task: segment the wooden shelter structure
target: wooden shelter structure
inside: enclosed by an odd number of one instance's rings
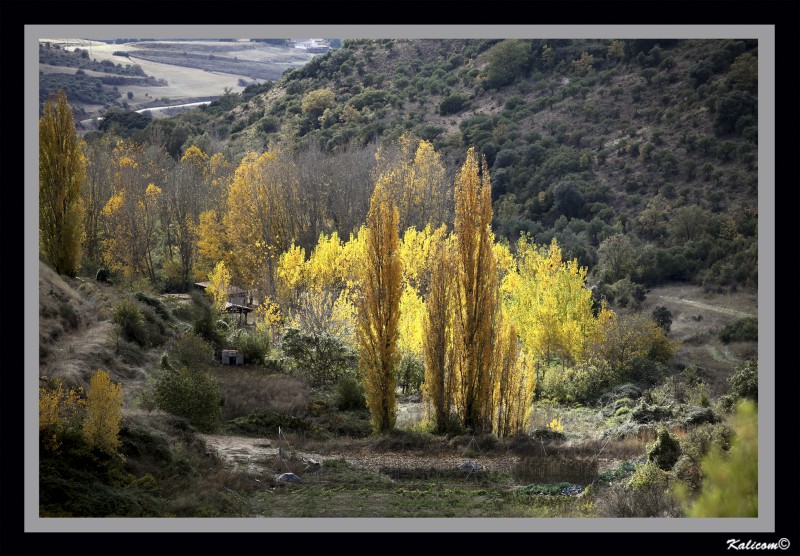
[[[248,291],[234,285],[229,285],[227,293],[228,300],[225,305],[224,310],[227,313],[239,314],[238,324],[247,324],[247,315],[255,309],[248,301]],[[210,286],[211,282],[206,281],[193,284],[197,288],[205,290]]]

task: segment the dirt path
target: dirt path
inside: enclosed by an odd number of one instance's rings
[[[757,317],[757,314],[750,313],[728,308],[720,307],[715,306],[695,301],[688,300],[672,296],[659,295],[658,298],[677,303],[688,305],[695,307],[739,317],[741,318],[752,317]]]
[[[419,454],[404,452],[373,452],[359,451],[348,453],[337,453],[321,454],[296,450],[289,448],[296,458],[313,459],[321,463],[331,459],[343,460],[353,467],[377,472],[384,468],[425,469],[455,469],[466,461],[475,461],[490,471],[511,472],[520,460],[519,456],[463,456],[456,453],[440,454]],[[209,435],[201,435],[209,449],[214,450],[231,468],[244,470],[254,473],[273,472],[268,467],[272,462],[272,458],[278,455],[280,445],[286,454],[286,445],[273,439],[235,436]]]
[[[213,450],[229,466],[235,469],[242,469],[251,473],[265,472],[273,457],[279,455],[279,446],[286,453],[286,444],[271,439],[234,436],[214,435],[200,435],[205,442],[209,449]],[[321,463],[325,459],[331,459],[331,456],[323,456],[319,454],[290,450],[297,457],[308,459],[313,459]]]

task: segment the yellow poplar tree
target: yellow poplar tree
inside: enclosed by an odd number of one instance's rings
[[[413,227],[406,229],[402,238],[400,252],[403,263],[404,282],[410,285],[417,291],[419,295],[426,296],[428,291],[430,274],[439,262],[437,257],[433,257],[431,249],[434,244],[441,242],[446,235],[446,225],[442,224],[439,228],[433,229],[429,224],[419,231]]]
[[[299,197],[298,184],[294,165],[289,155],[280,151],[259,154],[252,152],[247,154],[236,169],[228,193],[226,214],[223,219],[230,248],[228,261],[233,278],[247,288],[256,288],[264,295],[275,295],[274,271],[280,254],[287,250],[296,238],[298,227],[296,212]]]
[[[296,302],[302,289],[306,284],[306,266],[305,251],[302,247],[292,244],[289,248],[280,255],[276,269],[276,299],[282,307],[289,308]]]
[[[197,256],[195,260],[193,269],[196,276],[207,276],[218,262],[225,260],[228,251],[224,225],[219,213],[214,208],[200,213],[196,230],[196,242]]]
[[[512,320],[503,309],[498,340],[496,344],[496,370],[497,377],[495,391],[496,420],[495,431],[498,436],[509,436],[528,430],[535,386],[535,374],[528,357],[520,348],[519,338]]]
[[[226,266],[224,261],[220,261],[209,274],[208,277],[210,283],[207,289],[213,300],[214,306],[219,313],[225,309],[225,305],[228,300],[228,291],[230,287],[231,275]]]
[[[589,353],[589,348],[602,338],[604,326],[613,318],[613,313],[603,306],[596,318],[592,311],[591,292],[585,287],[586,269],[578,265],[577,260],[563,261],[561,251],[555,239],[548,247],[535,245],[523,236],[517,244],[516,268],[510,270],[503,281],[502,288],[508,308],[526,352],[534,361],[540,372],[540,382],[546,367],[556,360],[565,365],[584,360]]]
[[[337,293],[344,287],[344,259],[343,244],[336,231],[328,235],[321,233],[316,247],[309,257],[306,265],[308,286],[315,291],[331,290]]]
[[[83,219],[84,210],[81,194],[86,175],[86,158],[76,133],[72,111],[62,90],[47,102],[39,122],[39,247],[42,258],[60,274],[75,276],[80,266]]]
[[[86,414],[82,423],[82,427],[86,441],[89,446],[110,454],[114,454],[120,444],[119,435],[122,412],[123,395],[121,385],[112,383],[107,372],[99,369],[91,378],[86,400]]]
[[[450,240],[442,240],[432,245],[431,254],[440,263],[433,267],[430,279],[430,287],[426,303],[423,323],[424,339],[425,380],[423,390],[425,397],[430,403],[437,432],[444,433],[451,413],[455,392],[454,355],[454,344],[452,334],[452,311],[455,265],[451,236]]]
[[[399,224],[401,231],[413,226],[421,228],[429,224],[439,226],[448,219],[452,194],[446,179],[445,168],[440,156],[430,142],[413,138],[407,135],[401,135],[395,150],[391,149],[379,151],[376,155],[378,162],[377,174],[397,203],[399,214]]]
[[[236,167],[232,162],[228,161],[222,153],[215,153],[208,159],[208,178],[210,182],[211,189],[211,193],[206,201],[206,205],[221,212],[224,208],[227,198],[228,190],[232,181]]]
[[[60,379],[56,379],[56,383],[54,388],[39,387],[39,426],[40,440],[46,450],[53,452],[58,452],[63,436],[69,429],[79,427],[85,411],[86,401],[84,397],[82,388],[71,388],[66,391]]]
[[[497,321],[500,303],[497,266],[493,248],[494,238],[491,229],[492,212],[491,199],[491,184],[485,157],[480,166],[474,147],[468,150],[466,160],[456,178],[455,187],[455,223],[457,262],[456,274],[458,283],[455,289],[455,311],[456,365],[459,393],[457,402],[464,426],[473,430],[491,431],[493,416],[494,365],[493,346],[496,339]]]
[[[423,330],[422,321],[425,310],[425,303],[416,290],[411,285],[406,284],[403,288],[399,306],[400,314],[398,328],[398,348],[401,355],[410,354],[421,358],[423,354]]]
[[[276,269],[276,298],[279,302],[295,327],[308,332],[328,332],[340,337],[352,328],[349,317],[352,307],[348,307],[349,302],[348,267],[346,246],[335,231],[328,235],[320,234],[317,244],[306,261],[304,248],[293,245],[279,257]]]
[[[155,283],[155,270],[151,253],[155,247],[158,228],[159,207],[162,190],[153,180],[161,182],[163,177],[148,153],[139,145],[119,141],[113,153],[112,194],[101,213],[106,238],[103,242],[105,263],[108,267],[127,276],[136,275],[146,275]]]
[[[361,274],[361,295],[357,299],[358,321],[357,336],[359,348],[359,366],[365,388],[367,405],[370,411],[373,430],[379,432],[393,428],[396,420],[395,394],[396,382],[394,371],[397,364],[397,347],[400,298],[402,294],[402,264],[399,253],[398,211],[391,197],[383,186],[382,180],[378,182],[370,202],[366,232],[366,261]]]

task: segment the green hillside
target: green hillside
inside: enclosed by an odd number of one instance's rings
[[[757,45],[749,40],[386,40],[345,40],[342,47],[285,74],[281,80],[248,87],[241,95],[229,94],[210,106],[166,121],[156,121],[133,138],[166,137],[176,156],[192,143],[207,149],[211,143],[237,161],[247,152],[288,144],[297,149],[313,144],[331,157],[345,148],[365,148],[376,142],[390,144],[404,133],[430,141],[447,162],[452,177],[467,148],[474,145],[488,160],[492,183],[495,233],[512,241],[525,231],[544,244],[556,237],[568,256],[593,269],[602,261],[601,243],[615,234],[624,234],[633,260],[626,261],[627,272],[605,273],[607,283],[625,277],[648,287],[667,281],[691,281],[715,290],[757,287]]]

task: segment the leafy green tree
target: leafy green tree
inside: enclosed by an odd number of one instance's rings
[[[316,117],[320,116],[326,109],[335,107],[335,93],[330,89],[325,88],[311,91],[305,94],[301,103],[301,107],[304,112]]]
[[[672,312],[667,308],[663,306],[657,306],[653,311],[651,315],[654,321],[657,325],[661,327],[665,334],[669,332],[671,328],[672,320]]]
[[[399,363],[397,369],[397,384],[402,389],[402,393],[405,394],[419,390],[424,380],[424,366],[422,360],[414,354],[404,354]]]
[[[327,333],[315,334],[304,333],[296,329],[292,328],[287,330],[281,341],[281,347],[284,354],[292,363],[293,367],[310,381],[312,385],[327,385],[335,383],[342,378],[353,374],[357,361],[357,354],[341,340]]]
[[[610,283],[627,276],[633,268],[636,254],[635,250],[628,237],[623,234],[618,233],[611,236],[602,242],[598,249],[598,255],[599,259],[598,268],[603,280]]]
[[[709,220],[710,215],[707,211],[696,205],[689,205],[677,209],[672,216],[670,228],[670,234],[675,243],[679,244],[698,239],[706,230]]]
[[[624,44],[619,40],[613,40],[608,47],[608,57],[614,58],[618,60],[622,60],[625,56]]]
[[[705,182],[706,181],[708,181],[711,177],[714,171],[714,167],[711,163],[707,163],[702,166],[701,171],[703,174]]]
[[[640,74],[641,77],[644,78],[648,86],[652,84],[652,80],[654,76],[658,73],[656,69],[652,68],[645,68]]]
[[[574,181],[567,179],[558,183],[553,189],[554,205],[553,209],[559,213],[569,217],[577,217],[581,216],[584,210],[584,204],[585,200],[580,188]]]
[[[138,304],[133,299],[125,298],[118,303],[114,308],[111,321],[115,325],[112,333],[118,343],[120,339],[136,343],[143,347],[148,345],[148,337],[147,332],[144,326],[144,318]]]
[[[737,57],[731,65],[729,76],[729,81],[739,88],[749,92],[755,92],[758,81],[758,58],[751,52],[747,52]]]
[[[213,430],[217,425],[221,417],[221,404],[222,396],[220,386],[210,372],[199,369],[190,369],[186,367],[173,368],[169,366],[164,369],[158,378],[155,387],[155,403],[159,408],[172,414],[188,419],[191,424],[203,430]]]
[[[217,314],[205,294],[195,291],[192,295],[192,307],[195,314],[192,330],[196,334],[214,346],[215,351],[220,350],[224,343],[224,338],[217,324]]]
[[[84,210],[81,194],[86,175],[86,161],[82,145],[77,136],[72,112],[63,89],[46,103],[43,114],[39,121],[39,247],[42,258],[60,274],[75,276],[80,266],[81,254],[81,240]]]
[[[595,61],[594,57],[587,52],[583,52],[579,58],[572,61],[573,70],[579,75],[586,75],[594,70],[593,65]]]
[[[717,105],[716,115],[714,124],[716,131],[720,134],[726,134],[735,131],[737,121],[744,116],[753,116],[757,114],[758,99],[747,91],[736,90],[720,99]]]
[[[739,398],[746,398],[752,400],[757,403],[758,399],[758,364],[757,360],[748,360],[745,364],[737,368],[729,380],[731,394]]]
[[[484,84],[485,88],[500,88],[511,83],[518,77],[524,74],[529,68],[531,53],[530,41],[515,39],[508,39],[497,44],[487,53],[488,65]]]
[[[736,144],[732,141],[722,141],[717,148],[717,155],[725,161],[729,161],[733,155],[736,151]]]
[[[173,348],[172,355],[179,364],[192,368],[196,368],[211,363],[214,357],[214,348],[200,336],[188,331],[182,334],[175,340]]]
[[[647,455],[648,461],[653,463],[663,470],[670,470],[676,462],[681,454],[681,448],[680,443],[676,437],[671,434],[665,427],[659,427],[656,440],[647,446]]]
[[[463,109],[467,101],[466,97],[460,94],[454,94],[443,99],[439,106],[439,113],[444,116],[457,113]]]

